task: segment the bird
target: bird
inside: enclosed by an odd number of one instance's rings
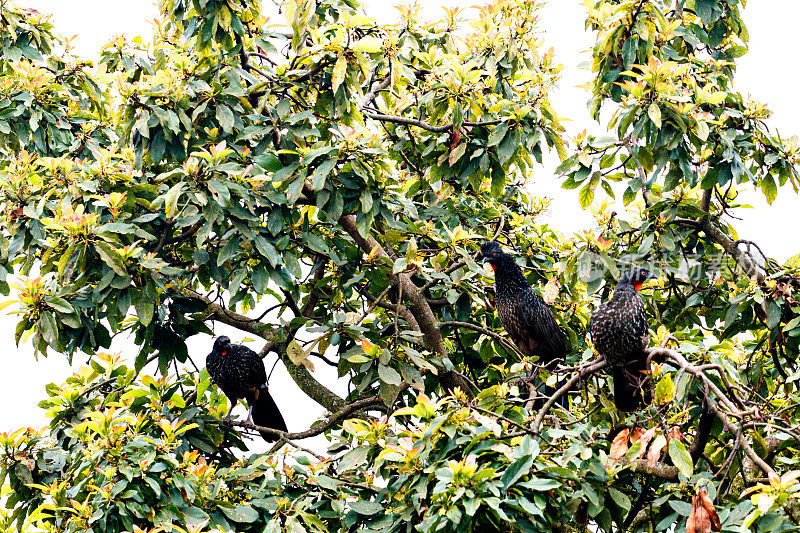
[[[214,341],[211,353],[206,358],[207,371],[214,382],[230,400],[231,406],[224,420],[229,422],[232,410],[240,399],[246,399],[249,406],[247,422],[286,432],[288,428],[276,403],[268,391],[266,371],[263,361],[256,352],[243,345],[231,343],[230,338],[226,336],[219,336]],[[259,432],[266,442],[275,442],[278,438],[275,434]]]
[[[496,289],[495,304],[501,324],[522,353],[528,356],[538,355],[541,364],[550,367],[559,360],[564,358],[567,351],[561,331],[550,309],[539,294],[532,289],[519,266],[511,255],[503,251],[496,241],[486,241],[481,247],[478,259],[490,264],[495,273],[495,283]]]
[[[652,276],[647,269],[636,267],[624,273],[616,284],[613,295],[610,300],[604,303],[591,315],[589,328],[590,335],[596,349],[605,359],[611,367],[611,372],[614,384],[614,403],[620,411],[629,412],[638,408],[643,402],[650,403],[650,389],[646,386],[647,356],[646,349],[649,343],[648,326],[644,303],[638,292],[644,282]]]

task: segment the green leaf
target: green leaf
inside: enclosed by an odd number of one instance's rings
[[[336,165],[338,161],[338,158],[334,157],[324,161],[315,169],[312,178],[312,186],[315,192],[322,190],[325,185],[325,182],[330,172]]]
[[[703,141],[706,141],[708,137],[710,132],[709,127],[707,122],[703,121],[698,121],[696,133],[699,139]]]
[[[657,384],[655,391],[655,400],[658,405],[662,405],[669,402],[674,398],[675,390],[671,374],[664,374]]]
[[[631,501],[629,497],[620,491],[611,487],[609,490],[609,494],[616,504],[624,511],[630,510],[631,506]]]
[[[363,501],[359,500],[350,503],[349,505],[352,510],[358,514],[368,516],[374,515],[383,512],[384,510],[383,506],[380,503],[372,501]]]
[[[220,507],[226,516],[232,520],[239,523],[252,523],[259,519],[259,513],[250,506],[241,505],[237,505],[232,508],[224,507]]]
[[[505,185],[507,179],[504,173],[500,172],[493,172],[491,180],[491,195],[495,198],[499,198],[503,193]]]
[[[512,462],[504,472],[500,479],[502,490],[505,491],[524,475],[529,472],[534,460],[531,455],[525,455]]]
[[[97,241],[99,242],[94,242],[94,248],[100,256],[104,263],[105,263],[117,274],[124,277],[128,277],[128,274],[126,270],[124,261],[120,254],[108,243]]]
[[[595,193],[593,184],[590,182],[583,187],[579,193],[579,200],[581,208],[586,209],[593,201]]]
[[[776,301],[772,300],[769,305],[767,316],[766,324],[767,328],[771,330],[776,328],[779,324],[781,319],[782,313],[782,309],[780,305]]]
[[[58,328],[53,313],[44,310],[40,315],[38,323],[40,334],[41,332],[42,337],[50,346],[55,347],[58,345]]]
[[[766,199],[769,204],[773,203],[777,196],[778,189],[774,179],[771,175],[768,174],[762,179],[760,184],[762,192]]]
[[[488,138],[487,147],[495,146],[500,143],[505,136],[508,131],[509,127],[509,123],[501,123],[493,128]]]
[[[668,453],[673,463],[686,478],[691,478],[693,471],[693,466],[692,459],[689,453],[686,449],[683,443],[674,438],[669,441],[668,448]]]
[[[386,383],[392,385],[399,386],[402,381],[400,374],[393,368],[387,365],[379,364],[378,369],[378,373],[381,380]]]
[[[783,328],[783,332],[788,332],[800,326],[800,316],[796,316],[788,322]]]
[[[230,108],[223,104],[218,104],[216,110],[216,118],[218,122],[225,132],[226,133],[231,133],[234,125],[234,115]]]
[[[367,462],[369,448],[363,446],[356,448],[346,453],[339,461],[338,469],[339,473],[342,473],[360,466]]]
[[[695,0],[695,11],[704,24],[710,24],[719,17],[714,17],[715,13],[715,6],[718,0]]]
[[[54,296],[46,297],[46,302],[48,306],[59,312],[69,314],[75,313],[75,311],[71,304],[66,300],[62,298]],[[9,303],[16,303],[16,301],[10,301]],[[4,308],[0,304],[0,309]]]
[[[137,317],[141,323],[145,326],[149,325],[154,315],[155,307],[153,303],[149,300],[143,292],[139,292],[138,296],[134,302]]]
[[[274,246],[263,237],[259,235],[254,239],[255,247],[262,256],[267,258],[273,267],[277,267],[280,263],[280,258]]]
[[[169,189],[165,197],[165,213],[167,219],[171,219],[175,212],[180,195],[183,188],[185,184],[183,182],[179,182]]]

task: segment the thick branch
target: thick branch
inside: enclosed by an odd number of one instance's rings
[[[372,102],[382,90],[386,89],[390,85],[391,81],[390,77],[386,76],[382,81],[374,83],[371,88],[369,92],[365,95],[361,102],[358,106],[358,109],[361,110]]]
[[[207,306],[206,319],[212,319],[240,330],[257,336],[265,340],[266,344],[264,348],[264,353],[276,350],[278,346],[286,341],[286,331],[282,328],[268,325],[236,312],[224,308],[203,295],[189,288],[183,288],[178,290],[185,296],[203,301]]]
[[[394,286],[402,286],[403,293],[409,302],[408,308],[416,319],[423,334],[426,348],[436,355],[444,358],[446,353],[438,322],[426,300],[421,290],[406,274],[389,274],[389,281]],[[354,215],[344,215],[339,219],[339,223],[364,252],[370,253],[374,250],[376,256],[387,259],[391,262],[390,256],[376,239],[371,236],[362,236],[356,227],[356,219]]]
[[[664,464],[659,462],[652,466],[649,466],[646,459],[636,459],[629,462],[630,470],[633,472],[652,475],[666,480],[677,481],[679,472],[677,467]]]
[[[706,233],[709,238],[721,246],[735,261],[748,277],[756,276],[757,282],[761,283],[766,279],[765,271],[753,258],[750,253],[739,248],[739,244],[746,243],[746,241],[735,241],[728,236],[719,226],[706,218],[702,218],[698,220],[682,218],[676,218],[672,222],[681,225],[691,226]]]
[[[421,289],[406,274],[388,274],[389,281],[392,285],[401,289],[409,311],[413,316],[422,332],[424,345],[431,353],[443,359],[447,356],[439,324]],[[365,253],[373,253],[377,256],[392,262],[391,257],[376,239],[370,235],[364,236],[358,231],[355,215],[343,215],[339,220],[340,225]],[[451,390],[458,387],[467,394],[471,394],[471,390],[476,388],[474,384],[458,372],[439,369],[439,379],[445,389]]]
[[[749,277],[756,276],[759,283],[763,282],[765,278],[765,274],[749,253],[739,248],[737,242],[724,233],[721,228],[706,220],[700,224],[705,233],[721,246],[733,257],[736,262]]]

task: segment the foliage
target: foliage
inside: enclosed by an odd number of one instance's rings
[[[677,523],[702,531],[718,518],[723,530],[781,531],[797,527],[797,355],[800,350],[800,259],[780,265],[766,258],[756,242],[739,239],[729,221],[740,191],[757,187],[770,201],[798,186],[798,144],[767,129],[768,109],[734,92],[734,60],[746,52],[747,34],[737,1],[602,0],[588,3],[588,27],[596,32],[592,110],[597,120],[608,120],[609,137],[580,134],[570,143],[548,98],[561,70],[536,33],[538,1],[496,0],[475,10],[470,28],[459,33],[461,10],[447,10],[441,22],[421,22],[418,7],[399,7],[400,23],[379,27],[350,0],[291,0],[284,5],[289,31],[270,25],[260,2],[165,0],[153,40],[116,38],[104,48],[97,66],[76,59],[42,16],[0,4],[0,221],[0,290],[7,296],[16,278],[17,343],[26,338],[40,354],[94,355],[90,366],[48,392],[49,427],[1,436],[6,530],[102,531],[505,530],[664,530]],[[226,404],[204,372],[186,370],[204,354],[188,354],[186,338],[211,332],[216,321],[263,340],[262,354],[276,353],[299,388],[332,414],[307,431],[281,436],[290,452],[246,455],[239,428],[219,423]],[[568,409],[552,409],[523,386],[535,364],[507,342],[491,303],[491,278],[473,256],[488,237],[515,251],[533,286],[546,288],[572,351],[554,377],[540,370],[534,384],[575,383]],[[585,336],[589,316],[631,263],[651,263],[660,279],[645,292],[653,334],[653,405],[625,416],[609,402],[610,385]],[[525,184],[548,148],[560,156],[564,185],[586,209],[602,196],[622,195],[625,213],[611,213],[604,199],[596,209],[596,227],[569,237],[535,220],[548,204],[527,194]],[[351,384],[347,397],[339,397],[314,377],[313,362],[324,355]],[[104,351],[120,333],[135,339],[131,368]],[[300,449],[294,439],[325,433],[330,458]],[[157,363],[158,378],[143,373]]]

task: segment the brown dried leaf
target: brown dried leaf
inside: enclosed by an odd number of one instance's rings
[[[313,372],[315,371],[315,367],[314,363],[310,360],[306,358],[301,361],[301,363],[310,371],[308,372]]]
[[[698,489],[697,494],[699,497],[702,504],[709,516],[711,526],[711,530],[717,532],[721,531],[721,522],[708,493],[702,489]]]
[[[631,438],[632,442],[640,442],[640,450],[637,455],[638,458],[644,455],[648,445],[654,436],[656,432],[656,427],[647,430],[639,429],[637,430],[636,441],[633,436]]]
[[[559,291],[559,286],[558,282],[556,278],[552,278],[545,286],[542,294],[544,302],[548,305],[552,305],[558,297]]]
[[[667,442],[666,438],[662,435],[658,435],[654,440],[649,449],[647,453],[647,463],[648,467],[653,468],[659,460],[663,449]]]
[[[462,131],[460,130],[457,131],[453,130],[450,134],[450,151],[453,151],[457,147],[460,142],[462,138]]]
[[[635,428],[630,434],[630,440],[631,444],[634,444],[639,441],[642,436],[645,432],[646,431],[642,428]]]
[[[624,456],[628,449],[628,438],[630,431],[626,428],[619,432],[612,442],[609,453],[609,457],[613,462]]]
[[[680,442],[684,442],[683,438],[682,433],[679,427],[675,426],[674,426],[669,429],[668,434],[668,440],[676,439]]]
[[[711,520],[707,511],[701,500],[699,492],[693,497],[692,507],[690,514],[687,520],[686,529],[686,533],[710,533],[712,525]]]

